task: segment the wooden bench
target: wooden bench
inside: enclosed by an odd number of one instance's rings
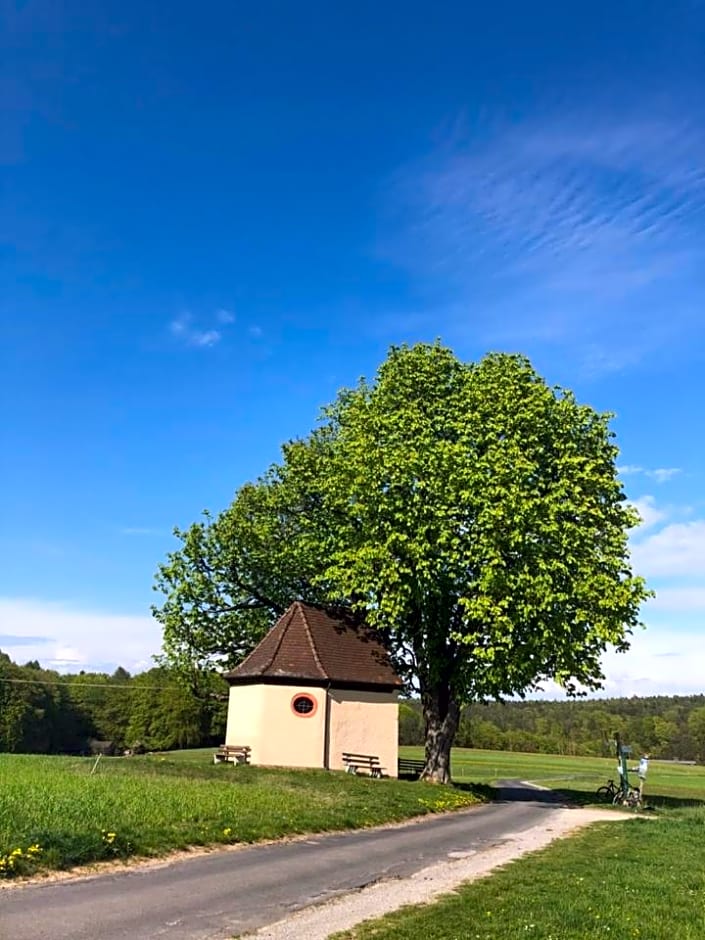
[[[418,779],[425,768],[425,761],[420,759],[398,758],[398,777],[410,777],[414,779]]]
[[[221,745],[213,756],[213,760],[215,764],[226,762],[231,762],[235,764],[249,764],[251,748],[249,746],[235,745]]]
[[[385,776],[377,756],[346,752],[343,752],[342,758],[347,773],[357,774],[360,770],[367,771],[370,777],[379,778]]]

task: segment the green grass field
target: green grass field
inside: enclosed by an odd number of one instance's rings
[[[494,784],[499,780],[517,778],[562,791],[577,802],[598,802],[594,791],[610,778],[617,778],[616,760],[611,758],[577,757],[497,751],[454,749],[452,755],[452,771],[454,781],[459,784],[472,782]],[[705,766],[681,765],[651,761],[646,786],[647,802],[657,807],[678,806],[692,802],[705,802]],[[403,756],[419,758],[423,756],[422,748],[403,747],[399,750]]]
[[[609,760],[456,749],[452,758],[456,788],[390,780],[374,780],[318,771],[291,771],[212,764],[210,749],[131,758],[103,759],[92,776],[93,759],[0,754],[0,877],[13,877],[46,868],[67,868],[106,859],[156,855],[193,846],[253,842],[302,833],[364,827],[472,805],[491,792],[481,786],[505,778],[520,778],[562,790],[573,802],[596,802],[595,789],[612,774],[614,761]],[[705,800],[705,768],[652,763],[647,791],[650,802],[658,808]],[[420,749],[402,748],[404,756],[420,757]]]
[[[93,759],[0,754],[0,877],[13,877],[44,868],[66,868],[105,859],[156,855],[191,846],[255,842],[301,833],[364,827],[466,806],[480,801],[474,792],[394,780],[378,780],[322,771],[290,771],[228,765],[213,766],[211,749],[142,757],[103,759],[92,776]]]

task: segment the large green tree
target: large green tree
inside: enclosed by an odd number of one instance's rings
[[[348,605],[384,634],[401,674],[420,695],[426,731],[426,778],[441,781],[450,779],[450,750],[463,702],[523,693],[551,677],[570,691],[600,686],[600,656],[609,644],[626,651],[647,588],[630,570],[626,536],[639,517],[626,503],[615,469],[616,449],[607,416],[577,402],[570,392],[548,386],[522,356],[490,355],[476,364],[465,364],[440,344],[393,348],[372,382],[341,392],[310,436],[283,446],[283,461],[240,490],[229,508],[178,533],[183,544],[159,569],[156,586],[167,598],[154,612],[163,625],[166,657],[174,663],[235,662],[253,646],[276,615],[295,598]]]

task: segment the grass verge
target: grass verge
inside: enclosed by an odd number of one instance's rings
[[[469,806],[482,801],[481,792],[392,780],[379,780],[321,771],[283,770],[211,764],[211,751],[195,751],[143,757],[103,759],[92,776],[93,759],[16,755],[0,755],[0,878],[15,877],[43,869],[67,868],[101,860],[139,856],[154,856],[193,846],[255,842],[309,832],[361,828]]]
[[[701,940],[705,935],[705,807],[666,810],[656,821],[638,818],[625,825],[599,824],[567,840],[554,843],[545,850],[519,860],[483,880],[463,886],[456,893],[433,904],[409,908],[336,935],[337,940],[461,940],[507,940],[511,938],[534,938],[538,940],[594,940],[611,937],[620,940]]]

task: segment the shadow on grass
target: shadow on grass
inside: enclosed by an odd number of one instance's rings
[[[519,780],[502,780],[496,787],[485,784],[471,783],[454,783],[455,789],[473,793],[486,802],[529,802],[574,807],[580,807],[601,805],[607,808],[612,805],[611,801],[598,796],[596,792],[564,787],[557,789],[541,789],[530,786]],[[705,806],[705,798],[701,798],[660,794],[647,794],[641,811],[648,811],[684,808],[695,808]]]
[[[484,802],[492,802],[497,800],[498,796],[498,789],[488,784],[480,783],[474,783],[462,782],[462,783],[453,783],[454,789],[472,794]]]
[[[598,796],[596,792],[566,788],[547,790],[538,790],[524,786],[518,781],[503,781],[498,790],[497,800],[502,801],[517,801],[547,803],[573,807],[579,807],[601,805],[607,808],[613,805],[610,801]],[[641,811],[700,807],[705,806],[705,799],[656,794],[652,795],[647,794]]]
[[[651,796],[647,795],[645,799],[646,808],[662,809],[685,808],[693,808],[705,806],[705,799],[701,799],[690,797],[677,797],[673,796],[656,794]]]
[[[498,782],[497,799],[501,802],[527,802],[564,805],[567,801],[564,792],[531,786],[520,780],[502,780]]]

